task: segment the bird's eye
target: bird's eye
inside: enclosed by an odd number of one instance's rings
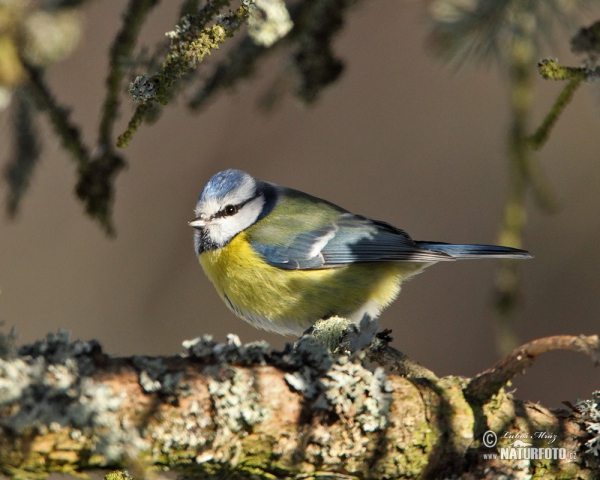
[[[224,209],[224,211],[227,216],[231,216],[236,214],[238,210],[238,207],[234,205],[227,205]]]

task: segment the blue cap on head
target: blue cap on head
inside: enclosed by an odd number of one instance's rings
[[[242,186],[246,181],[254,179],[248,174],[240,170],[232,169],[228,169],[215,174],[207,183],[200,194],[199,201],[206,200],[210,198],[215,198],[222,197],[228,193]]]

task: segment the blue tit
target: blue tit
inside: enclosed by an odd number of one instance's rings
[[[358,323],[365,314],[374,319],[398,296],[401,283],[434,263],[459,259],[488,258],[532,258],[527,251],[500,246],[452,244],[414,240],[405,232],[385,222],[354,214],[330,202],[293,189],[258,180],[243,171],[230,169],[215,174],[203,188],[195,209],[195,219],[188,224],[194,228],[194,247],[204,271],[227,306],[238,316],[256,327],[281,334],[300,334],[319,320],[338,315]]]

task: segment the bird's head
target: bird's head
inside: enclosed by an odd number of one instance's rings
[[[203,188],[195,208],[195,219],[188,224],[195,229],[195,250],[199,254],[205,251],[221,248],[228,244],[235,236],[255,223],[263,214],[269,191],[269,185],[254,178],[250,175],[240,170],[228,169],[214,175]]]

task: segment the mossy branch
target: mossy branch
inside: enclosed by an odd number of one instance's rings
[[[277,353],[263,343],[243,345],[231,334],[226,344],[217,344],[209,336],[185,342],[186,356],[113,358],[103,353],[97,342],[70,342],[67,333],[59,332],[31,345],[22,346],[0,362],[0,472],[16,479],[44,478],[49,472],[78,473],[101,468],[133,468],[134,477],[146,477],[150,469],[170,469],[191,478],[310,478],[315,475],[356,479],[443,478],[484,478],[491,472],[508,477],[519,472],[520,462],[486,455],[510,446],[511,440],[502,440],[503,432],[529,434],[534,447],[563,448],[571,454],[561,461],[529,460],[528,474],[554,478],[593,478],[600,473],[600,463],[585,447],[590,438],[589,419],[576,411],[554,410],[518,400],[501,390],[489,402],[470,404],[464,393],[470,380],[458,377],[404,377],[385,374],[382,368],[369,368],[363,363],[368,350],[333,356],[307,337]],[[501,438],[495,447],[484,444],[484,433],[490,429]],[[526,352],[540,354],[543,348],[526,348]]]
[[[559,117],[572,99],[574,94],[583,81],[579,79],[571,79],[567,85],[563,89],[557,98],[553,106],[544,119],[542,123],[532,135],[527,139],[534,150],[537,150],[541,149],[549,137],[550,132],[556,123]]]
[[[197,30],[199,26],[207,22],[225,2],[214,1],[207,4],[212,6],[202,9],[197,16],[190,15],[185,18],[186,22],[171,34],[172,40],[170,53],[160,72],[151,76],[147,75],[137,78],[130,89],[130,93],[140,102],[125,132],[120,135],[117,141],[117,146],[123,148],[127,146],[143,121],[148,109],[148,103],[156,101],[163,105],[167,103],[170,90],[178,80],[192,69],[236,31],[247,20],[249,13],[249,4],[244,3],[234,11],[220,17],[215,25]]]
[[[302,2],[297,2],[289,6],[289,15],[294,28],[267,46],[257,42],[249,33],[233,48],[226,59],[221,61],[213,73],[192,96],[188,106],[193,110],[199,110],[218,92],[232,87],[242,80],[251,76],[255,71],[259,62],[282,47],[291,47],[291,58],[298,81],[296,92],[299,98],[306,103],[313,103],[324,89],[336,81],[343,71],[343,63],[332,51],[333,39],[343,26],[348,11],[359,0],[307,0]]]
[[[112,210],[115,194],[114,182],[117,175],[126,165],[124,159],[115,153],[115,146],[125,147],[142,124],[154,121],[160,112],[160,106],[165,104],[197,77],[191,74],[195,66],[249,20],[248,34],[238,45],[241,62],[223,76],[221,68],[206,85],[199,103],[219,89],[228,87],[244,76],[248,76],[264,52],[270,51],[285,38],[294,39],[293,56],[301,78],[299,95],[308,101],[313,101],[320,90],[337,79],[342,63],[333,56],[330,44],[334,35],[341,29],[346,10],[358,0],[304,0],[288,6],[283,0],[241,0],[241,6],[228,14],[219,13],[230,4],[230,0],[182,0],[179,11],[180,20],[166,42],[161,42],[150,57],[134,53],[136,41],[149,13],[161,0],[129,0],[123,14],[123,22],[111,46],[105,96],[102,106],[96,145],[84,143],[77,126],[70,119],[68,109],[61,106],[44,80],[44,67],[25,59],[37,58],[25,48],[30,44],[18,35],[5,39],[14,53],[14,65],[8,65],[19,72],[19,82],[27,82],[21,90],[31,92],[38,100],[39,109],[46,111],[61,142],[77,163],[78,177],[75,193],[83,202],[87,213],[98,221],[108,234],[114,234]],[[34,167],[39,144],[33,140],[33,111],[26,114],[22,104],[15,107],[14,127],[20,130],[14,150],[17,156],[5,172],[11,188],[7,205],[9,214],[14,215]],[[143,64],[151,73],[137,77],[131,87],[132,96],[139,102],[125,130],[116,141],[113,137],[115,123],[119,115],[121,89],[126,73]],[[86,0],[59,0],[23,7],[24,15],[15,20],[10,31],[21,32],[23,27],[16,24],[31,14],[81,6]],[[167,60],[159,66],[159,58]]]
[[[600,80],[600,66],[593,69],[582,67],[570,67],[558,65],[557,61],[552,59],[544,59],[538,65],[538,71],[543,78],[548,80],[567,81],[569,82],[562,90],[548,113],[540,125],[536,130],[528,139],[531,148],[535,150],[541,149],[549,137],[551,131],[560,116],[564,111],[573,98],[574,94],[583,82],[595,81]]]
[[[600,79],[599,75],[600,69],[588,69],[584,67],[570,67],[558,65],[557,61],[552,59],[544,59],[538,65],[538,71],[543,78],[549,80],[556,80],[560,81],[569,80],[587,81]]]

